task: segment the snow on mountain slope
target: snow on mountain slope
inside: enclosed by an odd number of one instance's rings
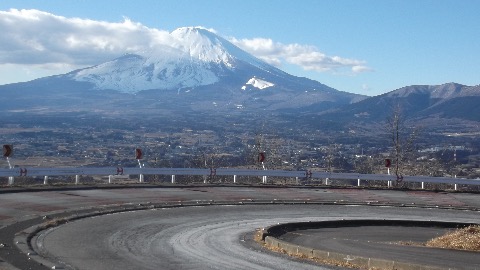
[[[110,89],[128,93],[134,93],[142,90],[153,89],[178,89],[209,85],[218,82],[223,73],[234,70],[240,62],[246,63],[262,70],[276,69],[243,51],[226,40],[203,28],[193,27],[185,27],[172,31],[171,36],[173,41],[170,46],[155,47],[150,51],[139,54],[129,54],[105,63],[70,73],[71,77],[77,81],[84,81],[93,83],[97,89]]]
[[[86,81],[95,84],[97,89],[111,89],[129,93],[134,93],[142,90],[153,89],[166,89],[191,87],[212,84],[218,81],[216,74],[208,68],[208,63],[194,62],[183,59],[174,60],[167,57],[163,59],[154,59],[145,57],[138,55],[126,55],[111,61],[89,68],[78,71],[73,77],[76,81]]]
[[[264,80],[259,79],[254,77],[255,78],[251,78],[246,84],[246,85],[242,86],[242,90],[246,90],[247,89],[247,85],[251,85],[256,88],[260,89],[261,90],[270,87],[274,86],[274,84]]]

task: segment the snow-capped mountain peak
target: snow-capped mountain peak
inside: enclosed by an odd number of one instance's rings
[[[262,69],[271,69],[272,67],[263,61],[244,51],[225,39],[210,30],[203,27],[184,27],[174,30],[171,34],[177,41],[179,46],[177,47],[190,55],[190,57],[212,62],[219,63],[221,62],[227,66],[232,67],[232,61],[242,61]]]
[[[134,93],[142,90],[155,89],[161,90],[189,88],[214,84],[219,81],[223,74],[235,70],[240,64],[244,66],[252,66],[263,71],[274,73],[281,71],[269,65],[240,49],[225,39],[202,27],[183,27],[170,32],[171,44],[158,46],[147,52],[126,55],[102,64],[69,73],[70,77],[77,81],[86,81],[94,84],[96,89],[110,89],[130,93]]]
[[[207,62],[222,63],[229,67],[233,67],[233,58],[226,49],[220,37],[204,28],[196,27],[183,27],[175,30],[170,34],[177,40],[176,47],[178,48],[188,55],[193,59],[197,59],[201,61]]]

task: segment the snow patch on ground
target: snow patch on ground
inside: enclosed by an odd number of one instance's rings
[[[246,90],[247,86],[246,85],[252,85],[252,86],[261,90],[266,89],[266,88],[274,86],[274,84],[270,82],[254,77],[248,81],[245,86],[242,87],[243,90]]]

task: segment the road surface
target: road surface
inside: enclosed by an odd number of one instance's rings
[[[314,221],[344,219],[404,219],[473,222],[479,222],[480,197],[476,194],[354,189],[295,188],[266,188],[241,186],[237,187],[205,187],[86,189],[68,189],[38,192],[5,193],[0,195],[0,240],[13,247],[9,249],[0,249],[0,256],[5,262],[0,262],[0,267],[12,264],[20,269],[29,269],[33,263],[27,264],[28,256],[15,255],[12,232],[22,230],[23,224],[35,219],[41,220],[42,216],[52,216],[79,211],[95,211],[102,208],[143,203],[182,202],[199,200],[204,201],[225,201],[238,202],[267,201],[275,203],[271,205],[249,205],[189,207],[127,212],[82,219],[43,232],[33,240],[40,252],[56,265],[60,264],[77,269],[289,269],[336,269],[332,267],[321,267],[262,250],[251,241],[252,232],[256,229],[278,223],[297,221]],[[292,200],[305,203],[293,205],[280,203]],[[325,204],[311,204],[315,202]]]

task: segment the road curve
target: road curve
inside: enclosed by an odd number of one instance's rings
[[[35,190],[0,189],[0,242],[6,246],[0,249],[0,269],[12,269],[11,265],[21,269],[40,269],[29,259],[39,256],[22,254],[16,247],[26,243],[15,244],[14,235],[23,235],[26,228],[44,222],[43,217],[59,218],[76,213],[94,212],[114,207],[125,208],[144,203],[151,204],[176,203],[202,201],[218,201],[245,202],[245,205],[174,208],[120,213],[78,220],[45,232],[35,240],[42,252],[54,262],[62,261],[78,269],[197,269],[201,268],[212,269],[227,268],[246,269],[309,269],[318,267],[257,249],[251,241],[250,234],[257,228],[283,222],[359,218],[357,219],[376,218],[409,219],[469,222],[479,222],[480,196],[470,193],[352,189],[315,187],[307,188],[235,186],[225,187],[197,186],[116,186],[102,188],[82,187],[54,188]],[[300,201],[301,205],[285,205],[278,202],[291,200]],[[271,202],[275,205],[246,205],[254,201]],[[345,204],[360,204],[363,206],[349,206]]]
[[[478,219],[478,213],[436,209],[412,209],[389,207],[317,205],[246,205],[242,206],[215,206],[160,209],[122,213],[84,219],[69,223],[45,232],[35,241],[42,254],[54,261],[61,262],[69,269],[320,269],[316,266],[253,249],[253,244],[245,241],[251,239],[251,232],[257,228],[278,223],[304,221],[313,221],[347,219],[376,219],[380,218],[391,219],[425,220],[425,218],[446,221],[471,222]]]

